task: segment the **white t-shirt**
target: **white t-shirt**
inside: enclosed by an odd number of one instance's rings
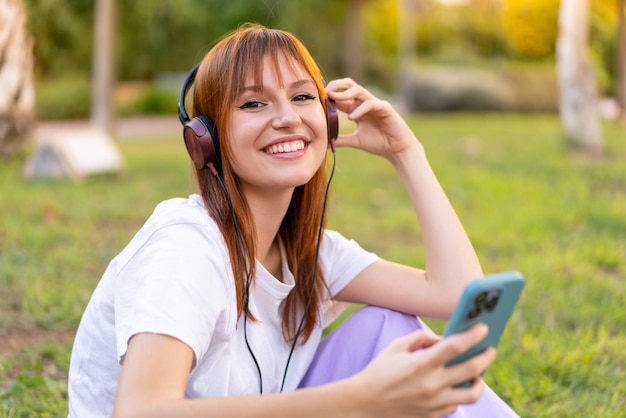
[[[200,196],[194,194],[187,199],[178,198],[162,202],[124,250],[111,261],[89,302],[78,329],[71,357],[69,376],[69,417],[110,417],[122,363],[130,337],[139,333],[157,333],[172,336],[187,344],[194,352],[196,363],[188,379],[185,394],[188,398],[233,396],[259,393],[259,374],[244,339],[243,317],[237,318],[234,281],[227,250],[220,231],[205,209]],[[246,331],[248,340],[261,369],[264,393],[277,392],[280,388],[290,347],[283,339],[281,313],[282,303],[294,285],[294,279],[287,265],[283,261],[283,282],[276,279],[257,262],[255,285],[250,290],[250,309],[259,321],[247,321]],[[356,242],[346,239],[337,232],[325,230],[320,252],[320,263],[332,297],[366,267],[378,259],[376,255],[362,249]],[[323,327],[329,323],[325,320],[315,329],[305,346],[297,346],[291,358],[284,390],[294,390],[305,373],[319,343]]]

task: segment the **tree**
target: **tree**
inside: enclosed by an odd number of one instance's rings
[[[94,174],[119,171],[122,165],[122,158],[111,137],[113,121],[112,90],[114,83],[114,37],[113,30],[115,21],[114,14],[114,0],[96,0],[96,6],[94,10],[94,37],[92,74],[93,72],[93,102],[91,108],[91,128],[56,133],[47,132],[45,137],[41,138],[35,151],[25,164],[24,173],[27,177],[48,177],[77,179]]]
[[[113,128],[113,91],[115,75],[114,47],[115,5],[115,0],[97,0],[94,15],[94,30],[93,63],[92,69],[93,77],[92,83],[93,89],[91,115],[91,120],[93,127],[111,135]]]
[[[416,22],[417,0],[398,0],[398,18],[397,31],[398,37],[397,66],[397,76],[398,80],[396,88],[397,95],[407,109],[409,107],[411,86],[410,83],[412,68],[416,60]]]
[[[616,98],[621,110],[622,116],[626,116],[626,14],[626,0],[618,0],[618,35],[616,51],[616,74],[615,78],[616,82]]]
[[[364,67],[364,57],[363,16],[363,10],[364,0],[348,0],[348,12],[346,15],[347,20],[346,27],[346,37],[348,48],[346,48],[346,60],[345,67],[347,74],[359,83],[363,83],[365,74]]]
[[[593,153],[598,153],[602,151],[603,145],[599,119],[596,107],[596,84],[594,68],[587,58],[587,52],[589,33],[589,15],[590,7],[589,0],[561,0],[558,19],[559,31],[556,47],[557,69],[559,84],[559,110],[567,140],[572,144]]]
[[[0,0],[0,93],[0,146],[0,157],[8,158],[17,155],[25,143],[25,139],[31,131],[34,123],[34,93],[32,77],[33,65],[33,43],[26,31],[26,19],[24,6],[21,0]]]

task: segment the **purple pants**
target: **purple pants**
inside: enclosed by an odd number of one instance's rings
[[[417,330],[426,328],[416,317],[382,308],[371,306],[367,306],[354,313],[322,341],[307,373],[301,382],[299,387],[312,387],[349,377],[359,372],[393,340]],[[468,417],[477,418],[500,417],[506,418],[519,416],[489,388],[486,386],[481,396],[475,404],[467,405],[460,405],[455,413],[446,416],[452,418],[463,418]]]

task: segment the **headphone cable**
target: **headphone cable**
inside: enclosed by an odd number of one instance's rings
[[[249,276],[249,267],[246,262],[247,267],[246,270],[246,289],[244,307],[244,337],[245,343],[256,367],[259,376],[260,394],[263,395],[263,382],[261,369],[258,361],[249,343],[247,336],[247,324],[249,308],[249,299],[251,278]],[[242,237],[239,229],[233,204],[229,194],[219,174],[212,163],[209,163],[209,167],[211,171],[217,179],[219,184],[227,198],[230,209],[238,245],[243,259],[246,260]]]
[[[282,393],[285,383],[289,366],[297,341],[302,329],[304,321],[310,306],[317,276],[319,254],[324,221],[329,191],[334,174],[336,163],[336,156],[334,146],[331,148],[333,160],[332,166],[328,181],[326,186],[322,208],[322,214],[318,230],[315,257],[315,261],[313,269],[313,277],[307,302],[301,319],[293,340],[287,360],[281,385],[280,392]]]

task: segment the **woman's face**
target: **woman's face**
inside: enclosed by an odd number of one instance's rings
[[[286,57],[281,57],[276,68],[267,56],[262,65],[262,85],[255,85],[253,77],[249,76],[244,82],[243,92],[233,105],[229,126],[229,139],[232,152],[232,167],[242,181],[243,192],[264,193],[277,191],[295,187],[307,183],[319,168],[325,157],[327,145],[326,119],[316,86],[310,75],[299,65],[294,66],[295,72],[286,62]],[[283,84],[279,83],[275,68],[281,72]]]

